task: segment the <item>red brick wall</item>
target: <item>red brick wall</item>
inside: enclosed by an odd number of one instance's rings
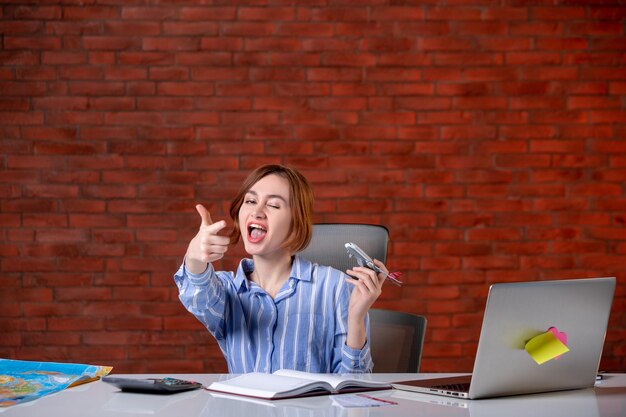
[[[1,4],[0,144],[0,357],[112,364],[119,372],[206,372],[226,370],[221,355],[210,335],[179,305],[171,277],[199,223],[193,204],[202,202],[221,219],[236,188],[248,171],[262,163],[277,162],[299,167],[315,185],[317,221],[383,223],[392,231],[389,267],[405,271],[406,284],[401,290],[389,285],[377,306],[428,315],[429,325],[423,361],[423,371],[469,371],[472,365],[487,287],[493,282],[616,275],[619,281],[602,363],[604,369],[626,371],[626,109],[626,7],[617,0],[555,2],[551,0],[350,1],[223,1],[213,6],[204,1],[50,0],[45,2],[5,1]],[[243,250],[238,246],[221,266],[232,269]]]

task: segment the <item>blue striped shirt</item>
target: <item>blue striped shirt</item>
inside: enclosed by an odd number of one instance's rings
[[[210,264],[203,274],[193,274],[187,271],[184,262],[173,277],[179,289],[179,297],[184,306],[202,322],[216,339],[226,359],[229,371],[233,373],[263,372],[270,373],[282,368],[319,373],[354,373],[371,372],[373,365],[368,341],[362,349],[352,349],[346,345],[348,308],[352,285],[345,283],[346,275],[333,268],[312,263],[295,255],[290,276],[274,299],[255,283],[248,280],[247,276],[255,269],[252,259],[243,259],[236,272],[215,271]],[[366,319],[367,336],[369,341],[369,323]]]

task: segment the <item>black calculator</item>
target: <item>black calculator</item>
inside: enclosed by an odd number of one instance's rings
[[[104,382],[111,384],[126,392],[162,394],[169,394],[197,389],[204,387],[201,383],[193,381],[184,380],[173,378],[156,378],[140,379],[123,377],[105,376],[100,379]]]

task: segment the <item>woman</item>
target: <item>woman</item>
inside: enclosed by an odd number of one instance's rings
[[[335,269],[315,264],[295,254],[307,246],[311,238],[313,195],[307,180],[298,171],[279,165],[266,165],[258,168],[248,176],[230,207],[230,215],[234,223],[234,228],[229,238],[218,234],[226,225],[225,221],[213,222],[209,213],[202,205],[195,206],[201,218],[200,229],[189,245],[183,263],[174,277],[182,304],[202,322],[217,340],[232,373],[263,372],[270,373],[282,368],[324,373],[350,373],[371,372],[373,366],[369,349],[367,312],[381,293],[384,277],[363,266],[345,271],[356,280]],[[241,237],[245,250],[253,259],[243,259],[236,272],[215,271],[211,263],[223,257],[229,245],[237,242]],[[374,261],[383,271],[388,272],[382,262]]]

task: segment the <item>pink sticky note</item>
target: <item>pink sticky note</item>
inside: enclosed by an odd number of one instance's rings
[[[554,335],[563,345],[567,346],[567,334],[564,332],[559,332],[557,328],[555,327],[551,327],[547,330],[549,331],[554,334]],[[554,359],[558,359],[562,356],[561,355],[554,357]]]

